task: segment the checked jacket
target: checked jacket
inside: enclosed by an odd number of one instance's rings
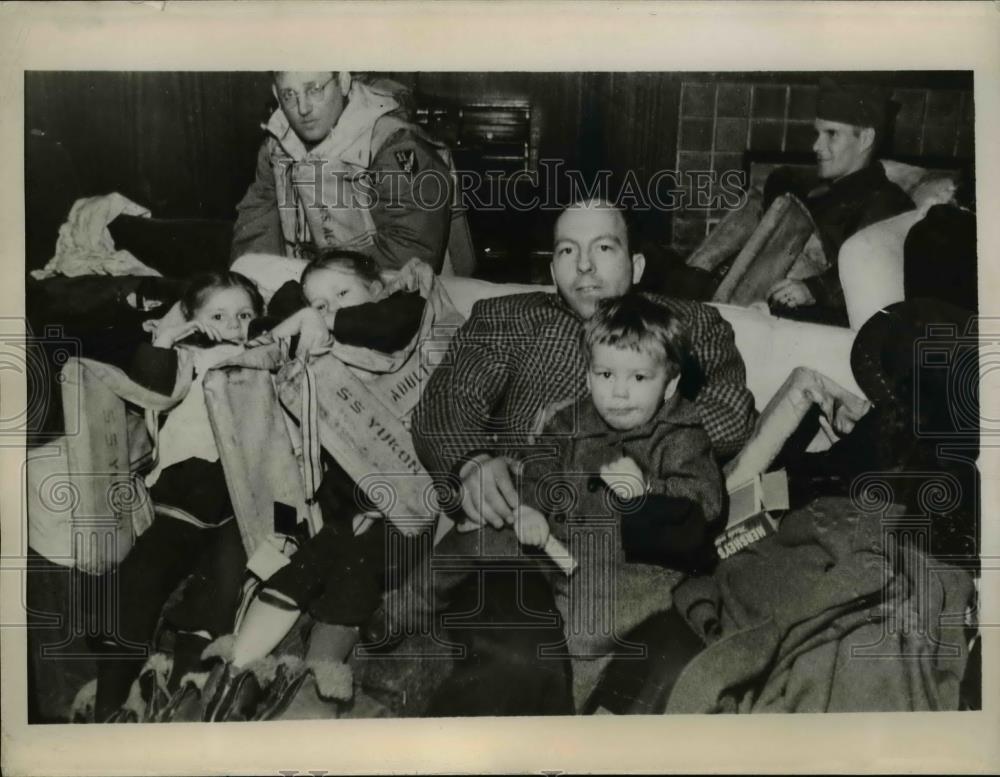
[[[456,334],[443,361],[431,375],[415,411],[411,429],[418,457],[431,474],[441,476],[453,473],[471,456],[484,452],[521,458],[529,446],[541,411],[550,404],[575,400],[586,394],[585,364],[581,350],[582,321],[557,293],[534,292],[481,300],[474,305],[469,319]],[[692,399],[719,460],[737,453],[752,433],[756,417],[754,399],[746,385],[746,368],[735,344],[732,328],[715,309],[700,303],[651,294],[650,298],[672,310],[688,327],[691,363],[686,368],[682,391]]]

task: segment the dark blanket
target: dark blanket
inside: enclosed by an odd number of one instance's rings
[[[883,534],[892,519],[863,512],[847,498],[820,498],[784,517],[777,533],[720,563],[713,576],[685,580],[674,591],[675,606],[709,645],[684,670],[672,692],[667,709],[670,713],[955,710],[968,655],[963,616],[974,592],[970,574],[935,560],[903,541],[902,532]]]
[[[73,278],[58,277],[39,281],[29,279],[26,283],[26,308],[29,336],[26,343],[31,367],[27,374],[30,402],[27,424],[28,444],[33,445],[63,434],[63,422],[59,372],[69,356],[81,356],[124,368],[128,367],[139,344],[149,340],[150,335],[142,330],[143,320],[161,316],[179,297],[183,282],[168,278],[129,276],[82,276]],[[143,313],[128,305],[127,296],[138,292],[145,300],[156,299],[162,303],[160,308]]]

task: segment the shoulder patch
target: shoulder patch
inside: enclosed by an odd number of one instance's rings
[[[410,173],[414,173],[418,172],[417,167],[416,151],[412,148],[408,149],[394,151],[396,161],[403,172]]]

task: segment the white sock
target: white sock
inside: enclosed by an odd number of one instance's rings
[[[250,606],[234,641],[232,663],[235,668],[244,668],[249,664],[266,656],[276,647],[296,622],[300,614],[299,610],[282,608],[257,599]]]

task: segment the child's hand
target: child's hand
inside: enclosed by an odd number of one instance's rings
[[[549,538],[550,530],[547,520],[540,512],[526,505],[522,504],[519,509],[518,514],[514,522],[514,529],[519,542],[523,545],[540,548],[544,547]]]
[[[266,332],[248,341],[246,345],[248,349],[259,347],[259,346],[272,344],[275,340],[271,332]]]
[[[312,308],[303,308],[270,330],[270,332],[256,339],[252,344],[262,344],[282,339],[290,339],[298,334],[299,342],[294,356],[297,358],[306,356],[314,351],[327,347],[331,341],[331,334],[320,312]]]
[[[833,427],[842,436],[850,433],[858,422],[871,408],[871,403],[861,398],[849,397],[838,402],[833,416]]]
[[[219,330],[210,324],[194,320],[171,326],[165,326],[161,323],[157,328],[153,341],[154,347],[169,348],[195,332],[201,332],[215,342],[221,342],[225,340]]]
[[[259,338],[260,339],[267,337],[272,340],[287,339],[299,334],[301,329],[303,316],[305,309],[298,311],[281,322],[274,327],[267,333]]]
[[[625,500],[640,497],[646,490],[646,482],[642,471],[632,458],[624,456],[607,465],[602,465],[600,469],[600,475],[605,484],[613,490],[620,499]]]
[[[314,352],[330,346],[332,339],[332,335],[321,313],[313,308],[307,308],[300,311],[301,319],[298,333],[300,338],[295,353],[295,358],[305,358]]]

